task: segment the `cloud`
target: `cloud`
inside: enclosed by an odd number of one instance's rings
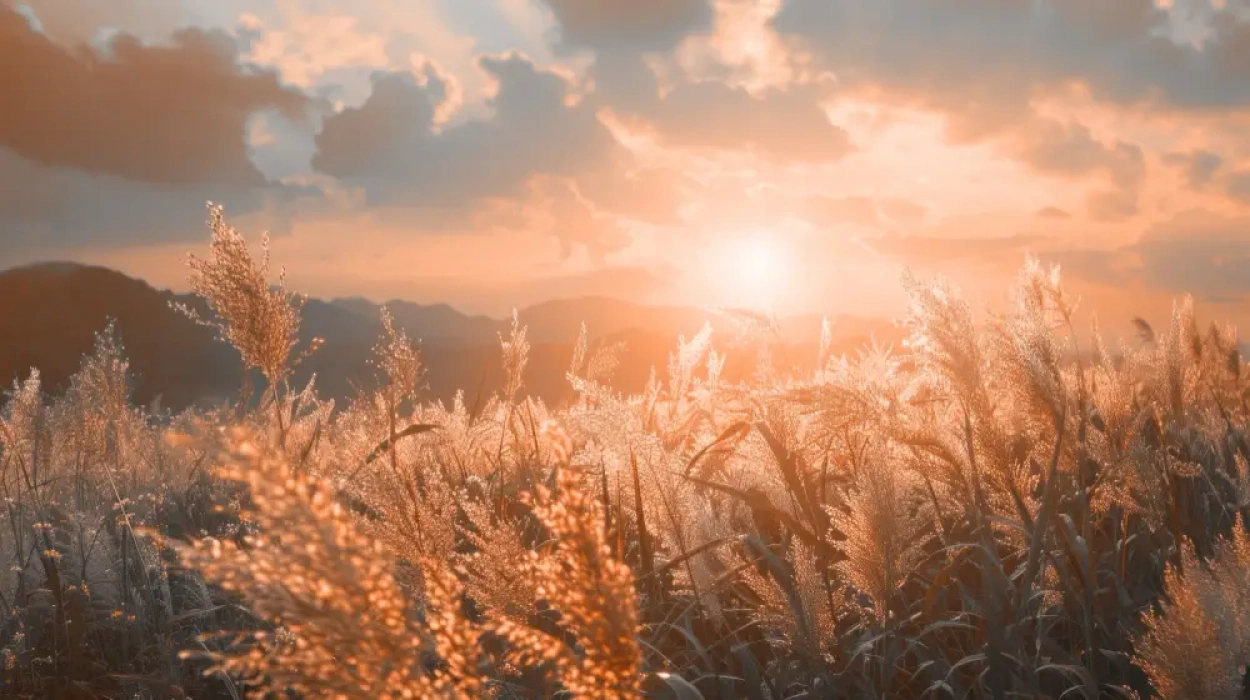
[[[1192,216],[1149,227],[1150,219],[1207,200],[1250,205],[1250,175],[1235,144],[1250,108],[1250,20],[1244,0],[1215,11],[1208,2],[1182,0],[1166,11],[1151,0],[773,0],[487,0],[475,3],[378,0],[357,8],[344,0],[112,0],[29,0],[46,35],[0,0],[0,239],[6,252],[152,244],[203,238],[204,199],[220,201],[245,230],[301,231],[282,242],[297,257],[312,250],[324,259],[313,275],[342,275],[342,284],[401,285],[415,256],[463,292],[475,284],[455,266],[492,254],[496,282],[544,298],[590,288],[640,297],[654,281],[643,264],[689,259],[730,236],[771,235],[816,246],[809,255],[867,279],[901,260],[962,269],[987,285],[991,269],[1033,247],[1100,281],[1213,287],[1208,296],[1231,296],[1240,281],[1228,264],[1247,256],[1227,232],[1246,222]],[[1093,235],[1104,249],[1134,231],[1147,230],[1138,243],[1108,251],[1065,250],[1062,242]],[[369,256],[343,258],[342,235],[354,229]],[[642,266],[613,283],[594,276],[625,262]],[[472,295],[504,294],[501,287],[473,288]],[[376,276],[382,259],[392,267],[390,280]]]
[[[915,225],[925,220],[928,211],[923,205],[901,198],[858,196],[838,197],[816,196],[807,198],[800,206],[802,214],[807,221],[817,228],[823,228],[849,224],[866,228],[874,228],[892,224],[903,225]]]
[[[1205,209],[1188,209],[1148,227],[1135,243],[1110,250],[1051,250],[1042,255],[1047,261],[1060,263],[1067,274],[1108,287],[1124,287],[1141,282],[1147,288],[1172,294],[1189,293],[1201,299],[1245,297],[1250,291],[1250,216],[1230,216]]]
[[[1121,141],[1108,145],[1096,139],[1088,127],[1080,123],[1039,120],[1020,134],[1018,146],[1021,160],[1039,172],[1064,177],[1082,177],[1094,174],[1106,174],[1116,186],[1131,190],[1141,184],[1145,176],[1145,161],[1143,151],[1139,146]]]
[[[1186,43],[1177,38],[1175,17],[1153,0],[1057,0],[1041,3],[1025,0],[884,0],[867,4],[850,0],[786,0],[773,22],[774,28],[839,75],[848,87],[877,87],[947,111],[958,105],[986,126],[1023,107],[1040,90],[1055,89],[1077,80],[1087,86],[1096,99],[1118,104],[1152,103],[1175,109],[1219,108],[1250,105],[1250,75],[1243,67],[1250,63],[1250,22],[1233,2],[1216,9],[1213,3],[1177,3],[1174,13],[1190,12],[1189,22],[1202,28],[1198,40]]]
[[[714,8],[711,0],[545,0],[557,21],[560,41],[565,47],[577,49],[643,51],[659,51],[671,49],[690,33],[710,29],[714,18]]]
[[[348,108],[327,118],[317,139],[318,151],[313,164],[319,171],[366,187],[371,203],[464,206],[487,198],[520,196],[533,175],[570,177],[574,179],[619,157],[618,143],[587,104],[566,105],[569,90],[564,76],[540,69],[522,55],[481,58],[480,65],[497,83],[498,91],[488,103],[494,113],[489,119],[460,122],[438,131],[433,116],[448,94],[447,78],[430,65],[418,77],[408,73],[377,73],[370,97],[359,108]]]
[[[556,178],[539,178],[531,183],[531,195],[519,204],[526,228],[531,231],[551,235],[559,242],[563,256],[571,256],[575,245],[584,246],[595,263],[602,264],[607,254],[623,249],[630,243],[631,237],[616,217],[604,212],[581,191],[574,181]]]
[[[1204,210],[1187,210],[1167,221],[1152,226],[1130,250],[1140,256],[1142,275],[1149,285],[1176,292],[1189,292],[1204,296],[1241,296],[1250,292],[1250,216],[1232,217]]]
[[[372,93],[361,107],[349,107],[327,118],[315,140],[317,148],[312,163],[317,170],[339,178],[383,177],[394,171],[396,177],[403,175],[405,150],[429,148],[429,143],[435,139],[434,122],[438,107],[448,96],[448,79],[438,73],[433,66],[427,66],[426,72],[419,77],[406,72],[374,72],[372,80]],[[431,163],[421,163],[427,168]]]
[[[978,262],[1009,257],[1013,264],[1018,264],[1025,251],[1040,245],[1054,244],[1052,239],[1030,234],[1018,234],[999,237],[943,237],[920,235],[888,235],[870,240],[868,244],[875,250],[900,260],[906,264],[922,264],[948,262],[954,260]]]
[[[1196,149],[1186,153],[1173,152],[1165,154],[1163,159],[1165,164],[1177,168],[1184,174],[1187,184],[1191,189],[1200,190],[1211,184],[1217,174],[1222,168],[1225,160],[1218,154],[1202,149]]]
[[[702,189],[698,182],[676,169],[663,167],[641,167],[630,169],[611,167],[583,176],[578,183],[578,189],[601,209],[638,222],[664,227],[672,227],[681,224],[681,209],[688,199]]]
[[[626,109],[653,128],[664,145],[681,149],[752,152],[763,157],[784,162],[829,163],[840,159],[852,151],[851,139],[845,130],[831,123],[821,103],[830,91],[824,84],[796,85],[769,88],[753,93],[743,88],[715,80],[699,80],[679,83],[662,96],[654,94],[645,99],[636,99]]]
[[[68,167],[145,182],[167,184],[212,183],[261,185],[265,180],[250,160],[246,135],[249,116],[261,110],[276,109],[295,117],[309,104],[305,95],[283,86],[274,73],[246,69],[238,64],[239,47],[231,37],[218,31],[178,30],[168,45],[145,45],[129,34],[116,34],[102,49],[83,46],[71,50],[35,30],[21,13],[0,5],[0,91],[6,102],[0,114],[0,146],[43,165]]]
[[[314,168],[365,190],[368,203],[377,206],[429,207],[469,213],[492,202],[511,202],[525,220],[556,216],[546,227],[568,248],[582,243],[598,257],[625,244],[623,228],[606,218],[615,215],[662,221],[674,220],[677,202],[663,203],[661,195],[631,176],[632,160],[600,120],[592,104],[570,102],[570,87],[564,75],[541,69],[519,54],[480,58],[480,67],[497,83],[497,90],[487,103],[492,115],[438,127],[434,118],[449,94],[449,79],[430,63],[418,74],[396,72],[375,74],[371,96],[359,107],[351,107],[327,118],[318,137]]]
[[[370,0],[361,3],[348,0],[252,0],[239,22],[246,26],[249,60],[280,70],[285,79],[327,99],[358,106],[369,95],[371,74],[376,70],[407,71],[418,69],[423,61],[433,61],[455,77],[457,93],[444,111],[465,109],[477,112],[487,76],[477,68],[477,55],[491,45],[503,50],[542,42],[516,33],[501,6],[505,0],[483,0],[471,3],[394,0]]]
[[[1062,179],[1087,180],[1094,177],[1103,184],[1086,196],[1086,212],[1094,221],[1107,222],[1125,220],[1138,214],[1140,194],[1146,182],[1147,172],[1145,154],[1139,145],[1119,140],[1109,144],[1096,138],[1088,126],[1072,120],[1063,121],[1035,118],[1024,122],[1014,128],[1012,149],[1019,160],[1037,173]]]
[[[1228,175],[1225,181],[1225,191],[1228,197],[1239,204],[1250,208],[1250,169],[1234,171]],[[1246,234],[1250,234],[1249,230]]]
[[[84,2],[80,0],[4,0],[0,4],[13,8],[25,7],[36,16],[43,32],[54,40],[69,45],[92,41],[101,29],[107,27],[118,28],[139,36],[166,36],[179,26],[183,26],[186,18],[185,9],[178,0],[110,0],[106,2]]]
[[[1137,191],[1132,189],[1101,189],[1090,193],[1086,199],[1086,208],[1090,218],[1097,222],[1117,222],[1133,217],[1139,212],[1139,195]]]
[[[0,255],[0,266],[6,265],[17,256],[28,256],[33,251],[58,257],[70,249],[100,249],[121,246],[204,240],[207,200],[223,204],[231,218],[247,222],[248,229],[270,230],[275,236],[290,233],[300,198],[317,199],[321,194],[315,190],[274,184],[248,185],[217,183],[154,186],[115,175],[93,174],[71,168],[43,165],[0,148]]]
[[[591,72],[597,102],[652,132],[665,147],[701,151],[745,151],[783,162],[828,162],[840,159],[853,149],[847,131],[831,123],[822,104],[833,92],[830,81],[777,85],[751,90],[728,80],[734,69],[712,57],[704,68],[712,75],[693,77],[685,70],[670,71],[663,86],[646,54],[660,53],[669,58],[684,38],[709,34],[716,27],[717,9],[711,0],[545,0],[554,13],[562,46],[592,51],[596,60]]]
[[[1050,220],[1066,220],[1072,217],[1070,213],[1063,209],[1053,206],[1047,206],[1040,209],[1036,212],[1036,216],[1041,219]]]
[[[1102,139],[1080,121],[1094,114],[1131,114],[1175,132],[1177,119],[1215,119],[1250,109],[1250,15],[1236,3],[1177,2],[1170,11],[1154,0],[1047,0],[882,0],[868,4],[851,0],[785,0],[770,23],[795,56],[809,56],[811,67],[836,76],[840,95],[884,105],[927,111],[943,116],[947,141],[958,144],[989,143],[1041,173],[1064,178],[1104,178],[1087,202],[1088,215],[1103,221],[1135,216],[1145,178],[1144,153],[1133,137]],[[1195,163],[1195,179],[1200,182],[1210,162]],[[1053,118],[1059,108],[1068,112],[1061,120]]]
[[[1068,249],[1058,248],[1038,253],[1037,257],[1045,265],[1060,265],[1064,279],[1109,288],[1126,288],[1140,279],[1140,266],[1136,258],[1120,250],[1086,249]]]

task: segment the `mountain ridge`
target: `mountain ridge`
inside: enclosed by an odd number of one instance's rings
[[[244,371],[233,349],[215,339],[213,333],[170,307],[178,302],[205,313],[203,299],[161,288],[107,267],[64,262],[46,262],[0,271],[0,383],[9,386],[37,366],[50,390],[60,389],[92,349],[95,336],[113,319],[136,376],[136,400],[147,402],[159,396],[169,408],[226,400],[236,391]],[[295,379],[302,382],[315,373],[319,389],[334,398],[348,398],[373,375],[368,359],[381,330],[380,315],[383,305],[390,310],[398,326],[420,343],[429,397],[448,401],[459,388],[469,392],[498,383],[499,335],[506,335],[512,320],[466,314],[447,304],[424,305],[398,299],[379,304],[357,297],[325,300],[309,297],[304,305],[301,341],[322,337],[325,345],[302,365]],[[547,301],[516,311],[532,347],[528,379],[532,393],[554,401],[567,394],[566,370],[583,321],[591,338],[604,342],[624,341],[627,347],[617,377],[621,390],[640,389],[653,367],[662,372],[679,336],[692,337],[707,322],[720,334],[733,334],[733,320],[709,310],[675,306],[651,306],[600,296]],[[846,350],[863,343],[875,332],[882,340],[897,340],[898,331],[886,321],[847,317],[834,321],[834,349]],[[778,342],[798,348],[808,345],[813,358],[820,327],[819,316],[786,318],[778,324],[791,327]],[[752,364],[754,357],[730,357],[730,368]]]

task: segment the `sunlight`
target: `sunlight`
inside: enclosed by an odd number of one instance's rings
[[[725,288],[725,298],[733,300],[733,305],[759,309],[771,309],[777,302],[787,284],[793,267],[777,234],[773,232],[757,232],[729,241],[718,267],[722,273],[728,273],[720,277]]]

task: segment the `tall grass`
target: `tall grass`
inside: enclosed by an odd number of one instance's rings
[[[267,258],[257,261],[215,208],[211,257],[192,261],[192,284],[215,314],[207,319],[268,381],[260,401],[177,415],[156,415],[131,406],[123,341],[107,328],[64,395],[45,395],[37,371],[14,386],[0,411],[0,482],[6,511],[0,543],[0,690],[5,697],[410,697],[931,698],[1086,697],[1241,698],[1250,654],[1249,383],[1232,329],[1198,326],[1188,301],[1179,301],[1169,325],[1110,349],[1095,328],[1085,348],[1057,272],[1028,261],[1015,285],[1013,309],[982,323],[949,287],[909,280],[908,345],[833,358],[825,347],[812,376],[792,376],[766,359],[750,383],[727,383],[710,329],[680,342],[667,369],[636,396],[611,389],[614,349],[578,344],[568,376],[577,398],[551,407],[525,395],[526,331],[518,322],[500,344],[506,386],[494,396],[444,405],[423,401],[417,346],[385,316],[374,385],[343,407],[290,384],[300,301],[269,281]]]

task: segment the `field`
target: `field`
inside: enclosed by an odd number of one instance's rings
[[[292,387],[291,372],[317,346],[299,345],[300,302],[216,213],[210,256],[191,260],[191,286],[212,311],[202,316],[264,381],[243,382],[236,403],[172,415],[133,406],[123,339],[105,329],[66,391],[49,396],[35,372],[14,386],[0,409],[0,479],[6,515],[0,540],[0,694],[7,698],[339,697],[343,698],[466,697],[854,698],[1241,698],[1250,650],[1250,438],[1249,378],[1232,329],[1200,326],[1183,299],[1166,329],[1141,325],[1141,337],[1113,346],[1077,326],[1057,273],[1029,261],[1019,275],[1012,312],[975,324],[972,309],[943,285],[911,282],[906,347],[834,358],[824,349],[810,377],[777,370],[764,351],[751,382],[722,379],[722,342],[767,344],[767,328],[746,318],[743,338],[684,338],[642,394],[624,395],[612,390],[613,349],[582,342],[569,360],[575,399],[554,407],[526,396],[526,328],[501,338],[502,388],[488,397],[466,393],[447,406],[423,399],[421,359],[413,340],[386,321],[374,355],[377,380],[345,406],[319,399],[315,385]]]

